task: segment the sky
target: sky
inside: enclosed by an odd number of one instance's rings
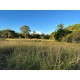
[[[31,31],[37,31],[39,33],[49,34],[57,29],[57,25],[61,23],[65,25],[63,26],[66,27],[70,25],[80,23],[80,10],[0,10],[0,30],[7,29],[15,30],[16,32],[20,32],[20,27],[24,25],[25,25],[29,26]]]

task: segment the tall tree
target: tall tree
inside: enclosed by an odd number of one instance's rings
[[[72,32],[68,30],[63,28],[63,24],[59,24],[58,27],[57,31],[55,32],[54,37],[56,40],[60,41],[64,38],[63,37],[70,33]]]
[[[31,30],[30,30],[29,26],[23,25],[25,26],[20,27],[21,32],[22,32],[26,39],[27,37],[28,39],[28,36]]]
[[[64,27],[64,25],[60,23],[57,27],[59,28],[57,29],[63,29]]]

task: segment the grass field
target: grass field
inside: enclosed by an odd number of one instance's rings
[[[0,40],[0,69],[5,70],[3,69],[10,70],[16,70],[14,69],[19,70],[74,70],[78,69],[79,71],[80,67],[80,44],[71,43],[59,42],[55,42],[51,40],[39,40],[33,39],[35,40],[17,39],[8,39],[4,40]]]

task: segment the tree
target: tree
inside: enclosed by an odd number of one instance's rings
[[[49,39],[50,37],[50,35],[46,34],[45,36],[44,34],[44,39]]]
[[[56,40],[61,41],[64,35],[64,30],[62,29],[60,29],[56,31],[54,36]]]
[[[57,29],[63,29],[64,27],[64,25],[63,24],[59,24],[57,27],[59,28]]]
[[[58,26],[58,30],[55,32],[54,36],[56,40],[60,41],[64,38],[63,37],[70,33],[72,32],[66,29],[64,29],[63,24],[59,24]]]
[[[28,36],[31,30],[30,30],[29,26],[23,25],[25,26],[20,27],[21,32],[24,34],[25,38],[28,38]]]
[[[50,39],[53,39],[54,41],[54,36],[55,32],[52,32],[50,35]]]
[[[6,30],[1,30],[0,32],[0,36],[4,38],[14,38],[18,37],[17,33],[15,33],[15,31],[8,29],[4,29]]]

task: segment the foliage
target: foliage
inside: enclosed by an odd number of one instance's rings
[[[75,33],[79,31],[80,31],[80,24],[73,24],[75,25],[70,25],[65,29],[67,29]]]
[[[68,35],[64,37],[63,41],[70,42],[76,42],[76,43],[80,42],[80,32],[78,31],[79,32],[68,34]]]
[[[60,41],[73,42],[80,42],[80,35],[79,37],[80,33],[80,24],[69,25],[68,27],[64,28],[64,25],[63,24],[59,24],[57,27],[57,30],[56,31],[51,33],[50,35],[48,34],[39,34],[35,32],[37,31],[33,31],[33,32],[31,35],[30,32],[31,31],[29,26],[23,25],[25,26],[20,27],[21,33],[17,33],[13,30],[8,29],[2,30],[0,30],[0,38],[23,38],[36,39],[50,39]]]
[[[0,33],[0,37],[5,38],[17,38],[18,36],[16,32],[15,34],[15,31],[8,29],[4,30],[1,30]]]
[[[24,34],[25,38],[28,38],[28,36],[31,30],[30,30],[29,26],[23,25],[25,26],[20,27],[21,32]]]
[[[55,32],[54,37],[56,40],[60,41],[64,38],[63,37],[70,33],[72,32],[66,29],[64,29],[62,24],[59,24],[58,26],[58,30]]]
[[[64,28],[64,25],[60,23],[61,24],[58,24],[57,28],[59,29],[57,30],[62,29]]]
[[[50,39],[54,39],[52,40],[56,39],[54,37],[55,32],[52,32],[50,35]]]
[[[80,24],[73,24],[75,25],[71,25],[66,28],[66,29],[71,31],[72,33],[67,35],[67,36],[64,37],[63,41],[72,42],[77,42],[75,43],[80,42]]]

